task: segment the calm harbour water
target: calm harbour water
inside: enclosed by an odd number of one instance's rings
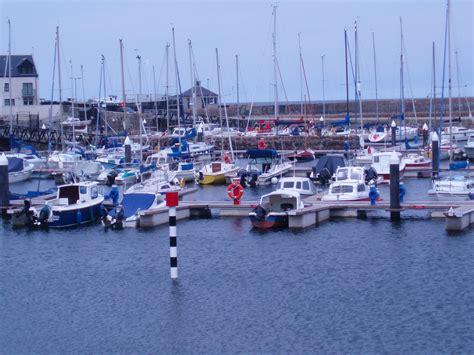
[[[0,306],[2,310],[0,325],[0,348],[2,353],[54,352],[83,353],[126,352],[209,352],[365,352],[473,352],[474,345],[474,228],[455,234],[445,233],[443,220],[430,220],[423,211],[394,224],[384,217],[362,219],[335,219],[301,231],[280,231],[260,232],[252,230],[248,218],[227,218],[178,221],[179,280],[173,283],[169,277],[169,244],[167,227],[145,230],[104,231],[100,225],[45,231],[13,230],[5,220],[0,225]],[[419,190],[427,191],[429,180],[407,180],[407,198],[413,199]],[[205,199],[224,199],[223,187],[199,190],[197,197]]]

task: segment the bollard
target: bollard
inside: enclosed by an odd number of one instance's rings
[[[426,123],[425,122],[422,128],[423,147],[426,147],[428,143],[428,127]]]
[[[166,204],[169,208],[169,230],[170,252],[170,273],[171,279],[178,279],[177,254],[177,241],[176,218],[176,208],[178,205],[178,192],[166,192]]]
[[[392,153],[390,160],[390,214],[392,220],[400,220],[400,176],[399,159],[397,153]]]
[[[9,206],[10,203],[9,198],[9,181],[8,164],[8,160],[4,153],[0,156],[0,207],[5,207]]]
[[[434,178],[438,176],[439,172],[439,143],[438,136],[436,132],[434,132],[432,136],[432,145],[431,150],[432,154],[431,159],[432,157],[432,178]]]
[[[392,146],[395,146],[396,144],[396,124],[394,120],[392,120],[391,125],[391,136]]]
[[[131,142],[128,136],[127,136],[124,142],[125,150],[125,164],[130,164],[131,162]]]

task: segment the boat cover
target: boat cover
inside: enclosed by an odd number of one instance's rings
[[[123,207],[124,211],[124,219],[134,215],[138,209],[145,210],[149,209],[152,205],[155,198],[155,194],[135,193],[131,193],[129,194],[125,194],[121,203]],[[114,208],[109,214],[114,217],[116,212],[116,208]]]
[[[322,172],[325,169],[327,169],[331,176],[334,174],[338,167],[344,167],[348,165],[345,157],[341,154],[328,154],[321,157],[313,168],[313,171],[315,175]]]
[[[9,173],[13,173],[22,171],[24,166],[23,163],[23,159],[15,157],[8,157],[8,171]]]
[[[247,150],[247,155],[249,159],[268,158],[272,159],[276,158],[278,154],[276,150],[272,149],[251,149]]]

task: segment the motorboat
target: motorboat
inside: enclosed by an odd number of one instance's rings
[[[25,160],[32,164],[34,169],[36,170],[40,170],[44,168],[47,161],[47,159],[43,157],[41,157],[33,147],[29,146],[23,146],[15,152],[13,153],[8,154],[7,156],[20,158]]]
[[[103,221],[104,226],[113,228],[132,227],[139,227],[139,211],[159,209],[165,207],[165,196],[167,192],[178,192],[183,190],[179,180],[174,177],[168,180],[161,177],[154,177],[134,185],[125,191],[121,203],[110,211],[107,217]]]
[[[332,180],[332,178],[336,171],[340,167],[344,167],[349,165],[344,155],[340,154],[328,154],[321,157],[318,161],[316,165],[312,167],[312,171],[309,176],[311,180],[320,185],[328,185]]]
[[[259,205],[249,213],[249,217],[254,228],[259,229],[282,228],[288,227],[288,213],[294,211],[302,209],[305,207],[299,192],[292,190],[277,190],[265,195],[261,197]]]
[[[196,173],[195,178],[197,183],[202,185],[219,184],[224,184],[226,181],[226,176],[236,173],[240,170],[240,167],[230,162],[216,161],[205,165]]]
[[[32,222],[34,226],[53,227],[66,227],[94,222],[98,220],[100,216],[102,203],[105,198],[99,193],[98,184],[97,182],[88,181],[59,186],[57,192],[57,197],[46,202],[41,208],[31,207],[33,214],[33,218]]]
[[[403,178],[406,166],[405,161],[401,157],[401,153],[393,151],[388,152],[380,152],[373,154],[371,167],[375,170],[379,177],[378,183],[385,184],[385,183],[390,184],[390,161],[396,159],[399,163],[399,174],[400,180]]]
[[[410,153],[401,159],[405,162],[407,171],[408,170],[414,170],[422,168],[430,168],[431,166],[432,161],[424,156],[420,154],[416,153]]]
[[[284,177],[280,179],[277,186],[277,190],[291,190],[296,191],[300,193],[300,195],[310,196],[318,193],[318,190],[310,178],[304,177],[298,177],[292,176],[294,177]]]
[[[372,163],[373,154],[379,152],[371,146],[367,146],[367,148],[359,150],[355,152],[353,160],[353,164],[359,166],[370,166]]]
[[[2,159],[5,157],[8,161],[8,176],[10,184],[15,183],[21,182],[29,179],[33,172],[34,166],[28,161],[22,158],[17,157],[13,156],[5,156],[3,155]]]
[[[365,169],[361,167],[339,167],[335,174],[335,181],[330,184],[327,194],[321,197],[321,201],[369,201],[371,191],[375,192],[378,195],[376,188],[374,179],[370,179],[371,177],[368,177]],[[376,175],[372,178],[376,179]]]
[[[315,159],[315,152],[311,149],[306,149],[304,150],[296,151],[292,154],[288,155],[288,159],[291,160],[295,160],[298,162],[304,162],[311,161]]]
[[[465,145],[464,146],[464,150],[467,158],[470,159],[474,159],[474,134],[471,134],[468,139]]]
[[[432,180],[432,188],[428,192],[428,194],[435,197],[440,200],[449,199],[447,200],[457,199],[466,200],[474,195],[474,178],[466,176],[460,175],[449,175]]]
[[[90,120],[86,120],[82,121],[78,118],[76,117],[67,117],[64,121],[60,122],[63,127],[69,127],[73,129],[74,129],[75,133],[87,133],[88,125],[89,123],[90,125]]]

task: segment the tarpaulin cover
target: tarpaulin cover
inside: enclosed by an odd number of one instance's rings
[[[124,211],[124,219],[134,215],[138,209],[143,210],[149,209],[152,205],[155,198],[155,194],[133,193],[125,194],[121,203],[123,207]],[[116,208],[115,208],[110,211],[109,215],[115,218]]]
[[[316,165],[317,166],[312,167],[315,174],[320,173],[323,169],[327,169],[331,175],[335,173],[336,169],[339,167],[343,167],[347,166],[347,162],[344,156],[340,154],[329,154],[320,158]]]
[[[24,166],[23,163],[23,159],[15,157],[8,157],[8,172],[11,173],[22,171]]]

